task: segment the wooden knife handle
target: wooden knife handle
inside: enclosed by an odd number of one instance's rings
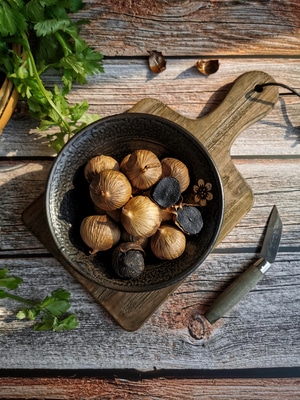
[[[212,324],[222,317],[242,299],[250,290],[254,288],[257,283],[263,278],[264,274],[261,270],[261,266],[265,264],[265,259],[259,259],[256,263],[252,265],[248,268],[223,291],[217,298],[205,314],[206,319]]]

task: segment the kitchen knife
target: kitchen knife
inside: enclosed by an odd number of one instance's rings
[[[277,253],[281,237],[282,229],[282,223],[276,206],[274,205],[270,215],[265,236],[259,258],[255,263],[248,268],[223,291],[217,298],[205,314],[206,319],[212,324],[222,317],[244,297],[264,276],[264,275],[274,261]]]

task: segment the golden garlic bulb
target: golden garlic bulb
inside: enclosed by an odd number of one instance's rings
[[[180,187],[181,193],[187,189],[190,183],[189,171],[188,170],[187,166],[181,161],[175,158],[169,157],[168,157],[161,160],[162,170],[162,176],[165,177],[169,176],[173,177],[177,179],[180,185]]]
[[[121,221],[124,228],[130,235],[140,237],[148,237],[154,234],[161,222],[161,213],[160,209],[152,200],[145,196],[134,196],[122,207]]]
[[[132,153],[128,159],[123,160],[122,165],[124,172],[129,179],[133,187],[141,190],[145,190],[149,188],[158,181],[162,173],[162,169],[161,164],[158,158],[152,151],[146,150],[137,150]]]
[[[186,245],[186,238],[183,232],[177,228],[171,225],[163,224],[158,229],[155,234],[151,237],[150,242],[150,246],[153,253],[157,258],[164,260],[171,260],[179,257],[184,252]]]
[[[84,175],[86,180],[90,183],[96,174],[100,173],[101,172],[106,169],[119,170],[119,164],[113,157],[104,155],[100,155],[94,157],[89,160],[84,169]]]
[[[90,184],[90,195],[92,200],[95,205],[101,209],[106,210],[114,210],[120,208],[128,201],[132,194],[132,190],[130,182],[122,172],[114,170],[105,170],[95,176]]]
[[[83,219],[80,228],[80,234],[82,239],[85,243],[90,249],[90,254],[94,254],[100,251],[104,251],[109,249],[113,247],[120,240],[121,234],[119,227],[109,216],[105,215],[92,215],[94,216],[89,216]]]

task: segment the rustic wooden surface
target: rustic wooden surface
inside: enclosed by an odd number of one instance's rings
[[[243,131],[232,145],[231,152],[234,164],[254,192],[254,206],[217,247],[202,267],[185,280],[139,331],[129,333],[120,328],[113,320],[27,229],[22,222],[21,213],[43,192],[54,154],[48,147],[46,137],[37,131],[34,122],[21,113],[15,116],[0,136],[1,243],[0,268],[8,267],[25,280],[18,293],[33,298],[40,298],[57,287],[64,287],[72,293],[72,309],[79,315],[80,327],[74,331],[61,334],[33,332],[31,323],[16,321],[12,314],[18,307],[9,300],[0,303],[0,374],[13,376],[18,370],[19,378],[0,378],[0,397],[5,398],[115,398],[219,398],[247,398],[260,399],[299,398],[299,372],[300,346],[299,256],[300,244],[300,179],[300,97],[282,96],[268,115]],[[104,116],[124,112],[144,98],[156,98],[187,118],[197,118],[215,109],[225,97],[231,83],[244,72],[255,70],[264,71],[278,81],[300,90],[300,5],[295,1],[252,1],[242,2],[220,1],[157,1],[131,1],[89,1],[82,14],[92,21],[83,32],[87,40],[105,54],[105,73],[92,77],[87,85],[74,87],[70,101],[88,100],[92,111]],[[272,268],[254,290],[214,327],[202,326],[201,316],[221,290],[257,257],[262,240],[266,221],[273,204],[277,204],[283,223],[283,235],[278,256]],[[75,377],[77,370],[94,372],[95,376],[105,370],[125,371],[129,369],[159,372],[159,378],[132,382],[125,379],[94,379],[38,378],[20,378],[38,369],[38,375],[47,375],[47,371],[67,371]],[[275,379],[201,379],[201,372],[219,370],[234,373],[249,369],[256,372],[256,378],[264,371],[279,371]],[[167,69],[159,75],[152,75],[147,66],[147,52],[150,48],[162,51],[167,57]],[[202,58],[218,58],[220,62],[219,72],[208,77],[201,76],[195,68],[196,61]],[[165,378],[164,370],[193,371],[200,378]],[[49,84],[57,77],[47,76]],[[287,370],[294,376],[287,379]]]

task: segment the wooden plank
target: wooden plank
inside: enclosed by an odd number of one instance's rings
[[[281,400],[285,398],[292,400],[299,399],[299,388],[300,382],[298,378],[276,379],[174,379],[157,379],[133,381],[117,378],[112,380],[89,378],[80,379],[76,378],[39,378],[34,380],[23,378],[1,378],[0,383],[0,393],[7,399],[22,399],[26,398],[51,400],[56,399],[92,399],[96,398],[115,399],[128,398],[132,400],[149,399],[157,400],[182,399],[191,400],[195,399],[226,400],[242,399],[263,400]]]
[[[7,267],[16,275],[23,277],[24,281],[16,293],[32,299],[40,299],[56,288],[63,287],[71,292],[72,311],[76,313],[81,324],[78,329],[57,335],[52,332],[33,332],[32,322],[17,321],[10,313],[19,309],[17,304],[9,300],[2,300],[0,310],[0,326],[1,368],[6,369],[81,369],[128,369],[132,368],[143,371],[150,371],[162,369],[176,369],[180,370],[193,369],[224,369],[292,367],[298,366],[300,353],[299,332],[300,315],[299,298],[300,281],[298,271],[299,253],[290,253],[280,252],[276,261],[263,280],[224,318],[212,327],[201,320],[201,316],[219,292],[250,264],[257,256],[253,253],[211,254],[204,264],[178,288],[139,331],[131,333],[120,328],[109,316],[55,259],[47,257],[0,259],[0,268]]]
[[[87,99],[90,104],[90,112],[98,114],[103,117],[124,112],[144,98],[155,98],[163,102],[177,112],[189,118],[195,119],[215,109],[225,96],[231,83],[240,75],[248,71],[257,70],[265,71],[278,81],[289,85],[295,89],[300,89],[300,63],[298,59],[280,59],[220,58],[220,70],[215,74],[208,77],[203,76],[197,71],[195,64],[198,58],[168,58],[166,71],[158,75],[152,74],[149,70],[146,59],[105,59],[105,73],[92,77],[86,85],[76,86],[69,96],[71,102],[78,102]],[[286,96],[278,101],[273,111],[268,114],[264,119],[249,127],[235,140],[231,152],[233,156],[278,155],[285,156],[290,155],[299,156],[300,152],[299,139],[300,118],[299,113],[300,99],[295,96]],[[17,114],[5,129],[0,139],[0,156],[16,156],[21,157],[50,156],[56,154],[49,148],[45,133],[38,132],[36,128],[37,122],[26,118],[22,110],[22,114]],[[48,85],[57,82],[57,77],[47,75],[46,81]],[[283,89],[279,92],[287,92]]]
[[[135,56],[146,55],[148,50],[157,49],[170,56],[187,55],[274,55],[299,56],[299,4],[296,0],[284,1],[277,0],[270,2],[261,0],[257,1],[238,2],[234,1],[203,1],[187,0],[179,2],[155,0],[150,3],[145,0],[120,1],[110,0],[103,2],[88,1],[87,6],[79,17],[90,20],[90,24],[82,32],[90,44],[107,56]]]

